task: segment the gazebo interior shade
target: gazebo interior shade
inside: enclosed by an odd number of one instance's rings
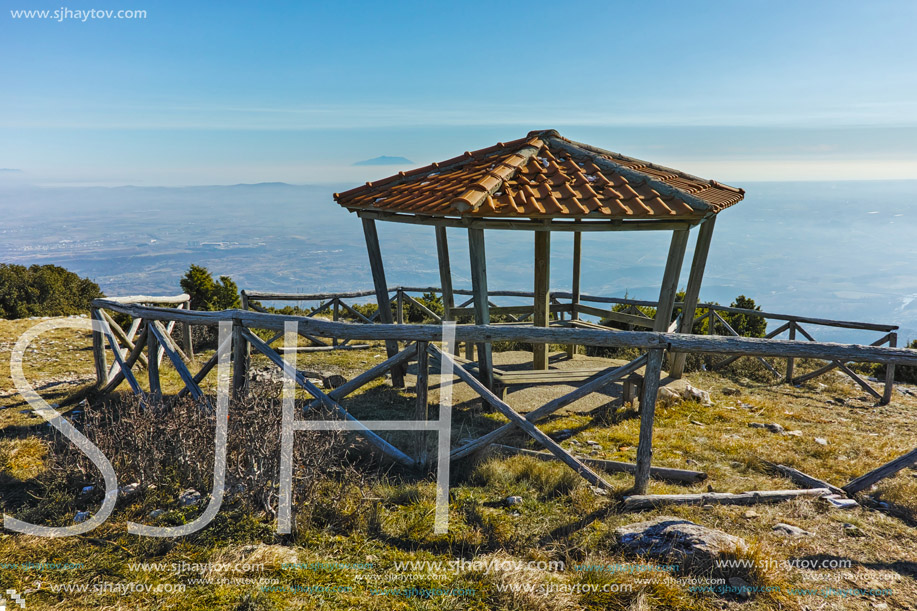
[[[464,154],[458,157],[405,172],[334,195],[336,202],[352,211],[373,211],[434,217],[511,218],[690,220],[707,217],[743,200],[744,190],[566,139],[555,130],[531,131],[526,137]]]

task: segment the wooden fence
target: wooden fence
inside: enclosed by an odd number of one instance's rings
[[[253,348],[283,369],[283,359],[270,345],[253,334],[255,329],[284,333],[286,323],[294,322],[299,336],[310,340],[369,341],[413,343],[354,379],[327,393],[311,383],[297,370],[294,380],[314,398],[312,405],[323,404],[346,421],[384,455],[404,465],[413,463],[407,455],[379,437],[370,426],[355,419],[339,401],[371,380],[401,369],[408,361],[417,361],[417,414],[425,414],[430,358],[454,362],[456,374],[490,405],[509,418],[510,424],[451,451],[453,459],[487,447],[516,427],[525,432],[594,485],[608,489],[608,483],[580,459],[574,457],[538,429],[534,424],[569,403],[620,379],[640,367],[645,367],[641,396],[641,420],[636,465],[629,465],[635,476],[635,492],[642,495],[653,472],[651,467],[653,420],[664,352],[705,353],[734,356],[822,359],[833,363],[854,361],[917,366],[917,351],[893,347],[851,345],[805,341],[614,330],[606,328],[535,327],[519,325],[455,325],[455,340],[474,343],[506,341],[546,344],[565,344],[641,349],[647,354],[622,367],[613,367],[575,390],[523,416],[474,377],[472,373],[433,343],[443,340],[444,326],[425,324],[356,324],[318,319],[313,316],[293,316],[245,310],[210,312],[188,310],[183,305],[188,301],[183,297],[164,300],[144,297],[93,300],[93,317],[100,322],[93,334],[95,360],[101,383],[103,372],[108,380],[103,389],[110,390],[126,379],[134,394],[145,394],[132,372],[146,344],[150,393],[160,393],[158,356],[165,353],[185,384],[181,392],[206,401],[200,383],[214,365],[223,347],[193,376],[185,363],[190,355],[182,353],[168,332],[172,325],[181,324],[190,338],[190,325],[218,326],[221,321],[232,322],[233,392],[238,397],[246,391],[249,364],[248,351]],[[131,329],[145,327],[129,352],[119,346],[112,318],[105,309],[133,318]],[[104,340],[112,348],[118,370],[112,377],[105,362]],[[177,304],[181,307],[157,307],[148,303]]]
[[[706,334],[711,335],[741,336],[724,317],[725,313],[746,315],[783,323],[766,333],[766,340],[782,336],[795,341],[799,335],[809,341],[817,341],[812,333],[802,325],[876,332],[883,334],[870,345],[897,347],[897,325],[834,320],[745,309],[700,302],[696,308],[695,322],[706,319]],[[657,303],[653,301],[586,295],[558,291],[549,293],[550,311],[556,318],[551,325],[575,328],[604,328],[594,322],[583,320],[582,315],[622,324],[627,330],[642,329],[652,330],[656,321],[639,308],[656,308]],[[345,301],[374,296],[375,290],[314,294],[300,294],[242,291],[243,308],[264,312],[268,311],[251,301],[280,301],[319,302],[317,306],[304,314],[310,318],[330,311],[333,321],[338,321],[343,313],[364,324],[377,323],[379,316],[378,312],[367,317]],[[405,324],[407,308],[413,308],[434,322],[474,316],[472,290],[453,290],[453,295],[470,296],[467,300],[453,307],[444,302],[444,313],[440,316],[418,300],[416,296],[430,293],[443,294],[438,287],[399,287],[389,289],[395,324]],[[797,385],[825,374],[837,368],[883,405],[891,400],[894,382],[894,365],[887,366],[883,388],[881,392],[848,367],[844,361],[835,360],[809,373],[796,375],[796,358],[786,357],[783,373],[761,356],[753,356],[778,379]],[[505,316],[511,324],[526,323],[534,314],[534,305],[498,306],[491,298],[513,298],[534,299],[534,293],[525,291],[489,291],[488,296],[490,316]],[[309,339],[313,345],[302,350],[325,350],[356,347],[347,340],[326,342],[313,337]],[[669,374],[676,378],[682,375],[685,364],[685,353],[675,352],[669,362]],[[737,354],[727,356],[712,364],[711,370],[718,370],[748,355]],[[684,304],[676,301],[675,307],[679,317],[668,326],[669,332],[679,328]],[[466,343],[466,359],[474,360],[474,343]],[[573,355],[576,346],[567,345],[568,354]]]

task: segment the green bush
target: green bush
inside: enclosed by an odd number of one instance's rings
[[[10,319],[22,318],[34,316],[59,316],[77,314],[88,310],[93,299],[105,296],[96,283],[56,265],[33,265],[27,268],[20,265],[0,264],[0,317]]]
[[[192,264],[180,282],[181,289],[191,297],[191,308],[195,310],[221,310],[239,308],[241,304],[238,287],[229,276],[220,276],[219,281],[215,281],[207,268]]]

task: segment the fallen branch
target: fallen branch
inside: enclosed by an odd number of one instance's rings
[[[633,495],[624,498],[623,510],[628,511],[650,509],[667,505],[699,505],[710,504],[733,505],[749,505],[763,503],[773,503],[801,497],[820,497],[833,494],[828,488],[815,488],[817,489],[762,491],[752,491],[740,493],[712,493],[665,495]]]

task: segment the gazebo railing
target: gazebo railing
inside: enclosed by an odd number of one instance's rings
[[[765,339],[785,338],[791,340],[801,337],[808,341],[816,341],[810,327],[839,328],[883,333],[869,345],[896,347],[898,325],[836,320],[747,309],[700,302],[696,307],[695,321],[706,319],[706,334],[714,336],[739,337],[739,333],[728,323],[724,314],[739,314],[782,323],[767,332]],[[599,326],[580,317],[588,316],[623,324],[626,330],[652,330],[656,321],[639,308],[657,308],[656,301],[588,295],[556,291],[550,293],[550,312],[557,317],[551,324],[584,328],[594,328]],[[376,296],[374,289],[332,293],[277,293],[257,291],[242,291],[243,308],[263,312],[268,310],[252,301],[281,301],[318,302],[318,306],[306,310],[304,316],[309,317],[330,313],[333,321],[339,321],[342,316],[364,324],[379,323],[379,312],[367,315],[356,309],[354,299]],[[762,357],[736,354],[725,356],[711,365],[711,370],[719,370],[741,358],[755,358],[778,379],[797,385],[838,369],[877,400],[886,403],[890,400],[894,381],[894,364],[887,366],[882,393],[841,361],[832,361],[813,371],[802,374],[796,374],[796,359],[788,356],[782,372]],[[399,286],[388,289],[395,324],[406,324],[406,309],[414,308],[435,323],[474,315],[472,290],[455,289],[452,294],[469,297],[440,315],[419,301],[418,296],[431,293],[439,295],[443,292],[439,287],[420,287]],[[495,290],[487,292],[491,316],[506,316],[511,324],[520,324],[530,320],[534,313],[534,305],[499,305],[492,300],[499,298],[534,299],[534,291]],[[366,346],[346,340],[326,340],[305,336],[313,345],[300,350],[352,349]],[[684,368],[684,354],[675,353],[669,368],[677,378]],[[684,303],[675,302],[678,317],[669,326],[670,332],[678,328]],[[467,358],[473,358],[473,344],[467,344]],[[575,346],[569,345],[567,353],[572,354]],[[278,334],[269,344],[280,338]]]

